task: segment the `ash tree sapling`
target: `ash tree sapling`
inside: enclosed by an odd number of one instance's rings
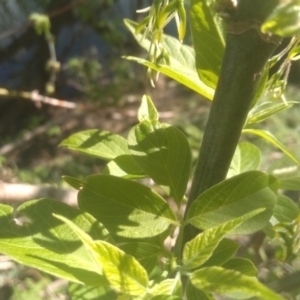
[[[299,55],[299,1],[283,2],[272,0],[249,0],[231,1],[191,0],[189,9],[194,48],[181,43],[185,35],[186,14],[183,0],[155,0],[147,10],[147,16],[138,24],[126,19],[125,24],[148,53],[147,59],[126,57],[147,67],[150,77],[160,72],[176,80],[209,100],[213,100],[193,177],[191,191],[186,199],[187,187],[191,171],[191,151],[185,135],[173,126],[160,122],[158,113],[149,96],[145,95],[137,114],[139,123],[129,131],[127,139],[111,132],[95,129],[76,133],[62,142],[61,146],[106,160],[107,164],[102,174],[91,175],[82,180],[64,175],[64,180],[78,191],[78,209],[50,199],[39,199],[26,202],[17,208],[17,214],[31,221],[24,224],[14,223],[13,208],[8,205],[0,205],[0,251],[19,262],[71,281],[69,291],[72,299],[89,299],[95,295],[97,299],[153,299],[160,300],[189,299],[215,299],[217,294],[239,299],[254,297],[273,300],[285,298],[258,282],[256,266],[249,259],[234,256],[240,244],[230,238],[231,234],[250,234],[262,229],[270,239],[278,237],[279,231],[289,228],[290,242],[281,241],[280,246],[292,255],[297,255],[297,244],[294,235],[299,209],[293,201],[280,193],[279,189],[300,190],[299,160],[269,131],[254,128],[256,124],[293,105],[284,99],[284,90],[290,62]],[[250,142],[239,143],[240,134],[254,134],[265,139],[285,153],[280,165],[277,161],[266,173],[259,170],[260,150]],[[174,16],[180,40],[163,34],[163,29]],[[293,35],[292,41],[284,52],[272,56],[282,37]],[[276,92],[284,102],[263,103],[263,94]],[[176,247],[169,249],[163,244],[167,237],[173,235],[178,228]],[[150,178],[160,189],[155,191],[137,179]],[[269,69],[283,57],[284,63],[269,79]],[[177,205],[176,213],[170,204],[170,198]]]

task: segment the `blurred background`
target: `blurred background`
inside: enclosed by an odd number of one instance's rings
[[[163,122],[174,124],[187,134],[195,160],[207,117],[210,102],[161,75],[154,88],[150,85],[144,68],[122,57],[128,55],[146,57],[147,53],[141,49],[122,23],[124,18],[139,21],[144,15],[137,14],[136,10],[149,6],[153,0],[0,0],[0,202],[17,206],[25,200],[48,197],[74,204],[76,200],[76,194],[62,181],[61,176],[66,175],[82,178],[88,175],[101,172],[106,162],[58,147],[59,143],[71,134],[82,130],[95,128],[110,131],[126,136],[130,127],[137,123],[136,112],[143,94],[150,94],[160,113],[160,117]],[[33,269],[21,266],[4,256],[0,256],[0,300],[45,299],[68,299],[67,283]],[[300,109],[298,104],[291,109],[283,112],[260,125],[273,133],[294,153],[300,148]],[[269,262],[256,257],[257,263],[261,265],[261,278],[267,282],[270,278],[274,280],[286,273],[299,268],[289,264],[283,267],[275,265],[269,271]],[[263,150],[262,170],[267,168],[269,163],[281,156],[281,152],[257,138],[250,139]],[[287,94],[287,100],[299,101],[299,68],[296,64],[292,69]],[[50,35],[39,34],[30,18],[34,13],[47,14],[51,24]],[[167,33],[175,36],[177,31],[173,23],[167,27]],[[184,43],[192,44],[189,33]]]

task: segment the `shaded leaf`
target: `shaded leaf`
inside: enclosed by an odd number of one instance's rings
[[[156,296],[149,298],[152,300],[182,300],[182,297],[181,297],[174,295],[156,295]]]
[[[82,186],[83,185],[83,181],[73,177],[69,176],[62,176],[62,179],[66,182],[71,186],[77,190],[81,190],[80,189]]]
[[[87,177],[78,195],[78,204],[81,209],[90,213],[104,224],[112,234],[127,237],[141,238],[155,236],[167,230],[170,224],[177,224],[175,215],[168,204],[164,199],[149,188],[136,182],[125,179],[107,175],[95,175]]]
[[[240,244],[232,240],[225,238],[223,238],[213,252],[211,256],[202,266],[202,267],[215,266],[219,266],[221,265],[230,259],[235,253],[240,246]]]
[[[251,276],[256,276],[257,274],[257,270],[255,266],[250,260],[243,258],[242,258],[237,257],[229,259],[225,264],[222,265],[223,268],[233,270],[238,271],[244,275]]]
[[[152,243],[139,241],[140,242],[131,242],[125,243],[120,245],[121,250],[135,257],[143,267],[147,270],[148,274],[150,274],[153,269],[157,264],[159,255],[161,255],[162,250],[161,249],[158,245]]]
[[[74,283],[70,283],[68,289],[68,294],[71,298],[73,300],[117,300],[118,297],[115,291],[114,291],[108,287],[102,287],[92,286],[82,285]]]
[[[113,160],[108,163],[104,169],[102,173],[103,174],[126,178],[130,179],[147,177],[146,176],[144,172],[138,165],[135,161],[130,154],[126,155],[121,155],[117,157]]]
[[[253,297],[255,296],[265,300],[285,300],[281,296],[272,291],[260,283],[255,277],[243,275],[243,274],[237,271],[225,269],[220,267],[209,267],[205,268],[201,268],[190,275],[190,279],[193,285],[200,289],[202,289],[207,292],[214,292],[220,294],[226,295],[232,298],[236,298],[243,299]]]
[[[269,77],[269,66],[268,66],[266,67],[265,67],[259,81],[255,94],[251,103],[251,109],[252,109],[263,96],[265,92]],[[250,109],[250,113],[249,111],[250,115],[252,111]],[[246,123],[248,121],[247,119]]]
[[[274,208],[274,214],[273,212],[274,217],[278,220],[278,222],[283,223],[288,222],[286,223],[291,223],[297,218],[299,213],[299,209],[297,205],[289,198],[279,193],[277,202]]]
[[[266,208],[266,210],[258,215],[246,221],[231,232],[238,233],[251,233],[263,228],[268,222],[272,214],[273,209],[277,200],[277,193],[278,183],[275,177],[263,173],[258,171],[249,171],[226,180],[214,186],[199,196],[192,204],[188,212],[186,222],[190,222],[196,227],[202,229],[207,229],[223,223],[259,208]]]
[[[102,159],[107,160],[111,160],[120,155],[128,154],[128,150],[127,143],[126,139],[116,134],[113,134],[107,131],[103,131],[95,129],[80,132],[72,135],[60,143],[60,145],[76,151],[82,152],[86,154],[96,156]]]
[[[183,133],[176,128],[166,124],[162,124],[157,121],[143,121],[131,130],[128,137],[128,145],[132,156],[140,167],[144,170],[144,172],[166,191],[179,204],[185,193],[190,173],[191,163],[191,153],[188,142]]]
[[[214,300],[215,298],[211,295],[210,294],[203,291],[197,288],[188,281],[186,289],[186,294],[187,300],[196,300],[194,299],[201,300]]]
[[[16,219],[26,217],[27,222],[23,224],[19,222],[14,222],[13,208],[7,205],[0,204],[0,252],[11,257],[18,262],[25,265],[31,266],[51,274],[74,282],[83,283],[88,285],[107,286],[108,282],[102,274],[102,270],[95,265],[95,260],[88,250],[83,246],[81,241],[65,224],[53,217],[52,213],[56,213],[62,215],[71,220],[94,238],[113,242],[113,241],[106,229],[96,220],[90,215],[79,210],[57,201],[46,199],[28,201],[18,208]]]
[[[225,47],[225,43],[220,29],[215,19],[215,15],[208,5],[206,0],[191,0],[190,8],[191,18],[191,28],[196,57],[196,68],[200,78],[205,84],[214,89],[216,88],[217,83],[222,63]]]

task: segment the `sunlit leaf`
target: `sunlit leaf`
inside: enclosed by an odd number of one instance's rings
[[[207,292],[214,292],[220,294],[226,295],[231,298],[245,299],[246,298],[255,297],[255,296],[265,300],[284,300],[284,298],[274,292],[266,287],[262,284],[254,277],[245,275],[237,271],[225,269],[221,267],[209,267],[205,268],[201,268],[190,275],[190,279],[193,285],[200,289],[202,289]]]
[[[107,131],[103,131],[95,129],[76,133],[72,135],[60,143],[60,145],[76,151],[82,152],[86,154],[93,155],[105,160],[111,160],[120,155],[128,154],[128,150],[127,143],[126,139],[116,134],[113,134]]]
[[[167,76],[171,78],[193,90],[211,101],[213,99],[214,91],[213,89],[207,86],[202,82],[200,80],[196,70],[183,66],[179,64],[169,64],[171,65],[163,64],[155,64],[145,59],[131,56],[127,56],[126,59],[133,61],[150,68]]]
[[[182,287],[180,277],[176,276],[178,277],[171,279],[166,279],[160,282],[153,287],[151,294],[154,295],[172,295],[180,297],[182,294]]]
[[[146,292],[146,289],[148,285],[148,277],[147,273],[139,263],[135,260],[133,256],[127,254],[111,244],[104,241],[97,240],[95,241],[87,234],[71,221],[59,215],[55,215],[55,217],[61,220],[68,225],[70,229],[74,232],[94,257],[96,265],[101,266],[109,282],[113,288],[122,293],[130,295],[140,295]]]
[[[289,102],[284,102],[273,104],[272,105],[260,110],[261,111],[254,112],[251,114],[249,116],[247,120],[246,126],[256,124],[261,122],[265,120],[271,116],[279,112],[289,108],[291,107],[298,102],[292,101],[287,101]]]
[[[140,107],[138,111],[138,118],[140,122],[145,121],[143,120],[154,121],[158,121],[158,117],[159,117],[157,110],[152,101],[149,95],[144,95],[142,99],[142,102]]]
[[[246,142],[243,142],[238,144],[227,175],[228,178],[248,171],[255,170],[257,169],[260,163],[261,158],[261,154],[259,149],[254,145],[250,143]]]
[[[212,11],[208,5],[206,0],[191,0],[190,8],[191,18],[191,25],[193,40],[196,56],[196,67],[200,78],[205,84],[214,89],[216,88],[217,83],[221,67],[225,47],[225,43],[218,24],[215,19],[216,15]]]
[[[93,257],[74,233],[65,224],[53,217],[52,213],[63,215],[89,233],[93,238],[111,242],[113,241],[106,229],[95,219],[90,215],[58,201],[46,199],[28,201],[21,205],[18,209],[16,218],[13,215],[13,208],[7,205],[0,204],[0,252],[11,257],[19,263],[33,267],[62,278],[83,284],[101,286],[107,286],[108,282],[102,274],[102,270],[95,265],[95,261]]]
[[[226,180],[214,186],[199,196],[192,204],[188,212],[186,222],[190,222],[196,227],[202,229],[207,229],[223,223],[259,208],[266,208],[266,210],[258,215],[246,221],[231,232],[238,233],[251,233],[263,228],[268,222],[272,214],[277,198],[278,183],[275,177],[269,175],[258,171],[249,171]]]
[[[211,257],[214,251],[224,236],[224,235],[228,233],[245,221],[261,212],[264,209],[258,209],[260,210],[253,211],[242,216],[228,221],[222,224],[206,230],[198,235],[193,239],[185,244],[183,255],[183,267],[186,269],[193,269],[200,266]]]
[[[167,35],[164,35],[162,45],[168,54],[170,62],[157,64],[152,63],[148,60],[134,57],[125,57],[128,59],[144,65],[166,75],[211,100],[215,90],[205,84],[200,80],[195,67],[195,56],[193,48],[182,44],[177,39]],[[151,42],[149,37],[143,38],[143,33],[135,34],[135,30],[138,24],[129,20],[125,20],[125,24],[134,36],[139,44],[147,51],[150,51]]]
[[[294,0],[292,1],[284,1],[281,5],[277,6],[271,14],[267,19],[262,26],[262,31],[272,33],[283,37],[287,37],[296,35],[299,36],[300,34],[300,22],[299,24],[300,16],[300,0]]]

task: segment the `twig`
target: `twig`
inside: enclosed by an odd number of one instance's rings
[[[16,91],[8,90],[4,88],[0,88],[0,98],[1,96],[10,97],[18,97],[36,102],[37,103],[43,103],[55,106],[57,106],[70,109],[82,108],[83,104],[78,104],[71,102],[41,95],[37,90],[30,91],[32,92]]]
[[[74,111],[74,112],[64,115],[41,126],[40,126],[33,130],[25,134],[19,139],[11,143],[5,145],[0,148],[0,155],[7,155],[7,154],[16,150],[22,147],[29,142],[34,138],[48,131],[53,126],[62,124],[71,119],[74,118],[78,117],[83,112],[81,111]]]
[[[54,11],[54,12],[48,14],[49,18],[52,18],[76,7],[80,5],[87,0],[78,0],[59,9]],[[0,35],[0,40],[5,38],[16,33],[17,32],[23,29],[26,29],[32,26],[33,24],[33,22],[32,21],[28,21],[20,26],[7,31]]]

